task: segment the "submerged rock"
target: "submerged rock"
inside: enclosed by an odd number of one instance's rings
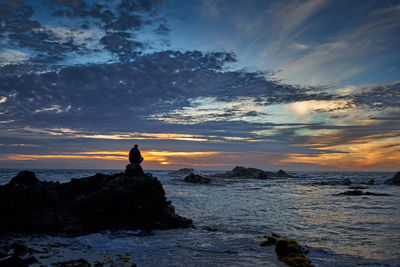
[[[245,178],[264,179],[280,177],[281,178],[288,178],[293,177],[293,176],[289,174],[282,170],[281,170],[276,173],[272,172],[264,171],[260,169],[252,168],[247,168],[239,166],[238,166],[229,171],[228,171],[222,174],[217,175],[218,177],[231,178],[241,177]]]
[[[131,177],[121,173],[112,175],[98,174],[87,178],[73,179],[67,183],[36,181],[28,185],[20,182],[16,183],[17,178],[26,175],[20,173],[8,184],[0,186],[0,234],[15,233],[58,233],[78,235],[109,230],[134,229],[172,229],[192,226],[192,221],[175,214],[174,209],[170,201],[166,201],[165,192],[160,182],[150,175]]]
[[[182,168],[176,171],[173,171],[167,174],[170,176],[181,176],[190,174],[194,172],[195,170],[191,168]]]
[[[389,194],[381,193],[366,192],[364,192],[360,190],[356,189],[357,190],[349,190],[338,194],[336,195],[341,195],[358,196],[365,195],[382,196],[390,196]]]
[[[398,172],[390,179],[389,179],[384,182],[385,184],[394,185],[400,185],[400,172]]]
[[[192,173],[185,177],[184,181],[186,182],[193,183],[199,183],[203,184],[208,183],[212,180],[211,179],[198,175]]]

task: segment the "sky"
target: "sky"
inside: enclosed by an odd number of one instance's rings
[[[130,148],[138,144],[144,158],[143,169],[176,169],[186,167],[198,169],[225,170],[237,166],[253,167],[269,170],[310,171],[315,170],[400,171],[400,1],[380,0],[255,0],[247,1],[225,0],[129,0],[107,1],[72,0],[0,0],[0,168],[125,169]]]

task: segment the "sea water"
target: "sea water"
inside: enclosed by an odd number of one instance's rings
[[[395,173],[351,172],[291,172],[298,177],[290,178],[261,180],[237,178],[233,179],[221,178],[213,178],[210,184],[192,184],[183,182],[183,177],[170,177],[166,171],[151,171],[162,183],[168,199],[172,201],[177,214],[192,219],[196,228],[158,231],[153,231],[151,235],[142,236],[136,231],[105,232],[72,238],[48,236],[13,236],[6,242],[19,241],[39,251],[35,255],[44,265],[64,260],[84,258],[90,262],[103,261],[109,257],[117,259],[126,255],[139,266],[286,266],[277,259],[272,247],[261,247],[257,244],[264,239],[263,236],[275,233],[285,237],[296,238],[300,244],[309,246],[310,250],[308,256],[316,266],[400,266],[400,186],[385,185],[384,181],[392,177]],[[98,172],[109,174],[117,172],[109,170],[34,170],[40,180],[67,182],[71,179],[93,175]],[[362,184],[372,178],[376,181],[375,185],[365,185],[364,191],[389,194],[391,196],[346,196],[337,194],[350,189],[346,185],[318,185],[314,183],[336,180],[348,178],[355,184]],[[21,170],[0,170],[0,183],[5,184]],[[211,176],[216,172],[208,171],[197,171],[200,175]]]

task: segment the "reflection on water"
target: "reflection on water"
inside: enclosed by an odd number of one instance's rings
[[[298,239],[300,243],[312,246],[310,257],[317,266],[352,266],[356,265],[389,266],[398,266],[400,262],[400,209],[400,187],[384,185],[384,181],[394,174],[388,173],[323,172],[300,174],[302,178],[269,180],[233,179],[213,179],[209,185],[188,184],[175,177],[168,177],[167,172],[156,172],[152,173],[160,179],[169,199],[174,205],[178,214],[193,219],[196,229],[161,231],[156,231],[153,236],[141,237],[133,236],[126,232],[98,234],[72,239],[58,239],[58,242],[68,242],[87,251],[85,257],[99,258],[114,253],[131,253],[136,263],[143,266],[185,266],[232,265],[236,266],[251,265],[282,265],[277,260],[272,248],[262,248],[257,245],[264,235],[273,232]],[[364,191],[389,194],[392,196],[345,196],[336,194],[348,190],[348,186],[311,185],[312,183],[329,180],[342,180],[348,177],[355,183],[365,182],[374,177],[377,185],[368,185]],[[92,175],[97,172],[112,173],[116,171],[65,171],[44,170],[35,172],[39,179],[58,180],[64,182],[71,178]],[[5,183],[19,171],[1,171],[0,183]],[[37,238],[31,242],[45,246],[50,238]],[[54,251],[55,255],[65,255],[67,248]],[[218,230],[212,232],[205,230],[206,227]]]

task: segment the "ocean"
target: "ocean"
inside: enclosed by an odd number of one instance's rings
[[[193,220],[196,229],[159,230],[153,231],[150,235],[142,236],[136,231],[103,232],[73,238],[48,236],[13,236],[3,242],[22,242],[38,251],[35,255],[43,265],[63,260],[84,258],[92,263],[110,258],[114,259],[128,257],[139,266],[286,266],[278,260],[272,247],[261,247],[257,244],[267,235],[275,233],[283,237],[295,238],[300,244],[309,246],[310,252],[308,256],[316,266],[400,266],[400,186],[385,185],[384,181],[392,177],[395,173],[383,172],[290,172],[298,177],[263,180],[236,178],[212,178],[211,184],[192,184],[183,182],[183,177],[170,177],[167,171],[147,171],[157,177],[163,185],[167,197],[175,207],[176,213]],[[115,173],[115,170],[33,170],[40,180],[67,182],[71,179],[94,175],[96,173]],[[375,185],[361,185],[367,187],[363,191],[389,194],[389,196],[378,196],[370,195],[356,196],[336,195],[350,189],[347,185],[322,185],[318,183],[350,178],[354,185],[365,183],[372,178],[376,180]],[[21,170],[0,170],[0,184],[5,184]],[[216,172],[210,171],[196,171],[203,176],[212,176]]]

